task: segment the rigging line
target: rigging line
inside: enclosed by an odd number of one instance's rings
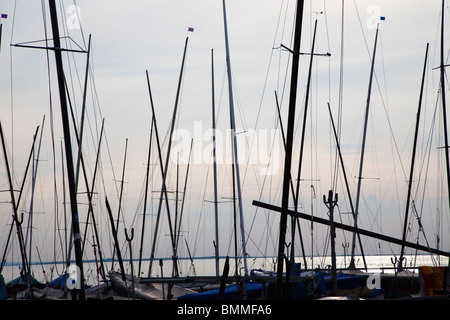
[[[264,178],[263,179],[261,188],[259,190],[259,200],[261,200],[263,195],[263,190],[268,176],[269,164],[266,168],[266,174],[264,174]],[[253,219],[250,225],[250,227],[248,233],[250,235],[252,231],[254,224],[256,220],[256,215],[259,208],[257,207],[256,206]],[[272,138],[272,143],[271,145],[269,159],[272,159],[273,155],[273,153],[276,135],[275,134]],[[279,123],[279,120],[276,120],[276,123]],[[279,119],[279,117],[275,117],[275,119]]]
[[[67,40],[69,39],[67,23],[65,19],[66,16],[64,10],[63,12],[63,7],[62,0],[60,0],[60,14],[62,21],[62,28],[61,28],[64,34],[60,39],[64,39],[65,45],[65,47],[72,49],[72,42]],[[72,66],[70,57],[72,57],[74,62],[75,68],[77,75],[78,75],[78,70],[76,66],[76,63],[74,57],[74,53],[72,52],[70,56],[69,54],[66,56],[68,69],[69,78],[73,80],[72,70]],[[74,96],[72,98],[74,102],[74,106],[76,107],[76,97],[74,89],[74,83],[71,81],[72,96]],[[80,86],[81,87],[82,87],[80,83],[79,81]],[[79,75],[78,77],[78,81],[79,79]],[[65,85],[68,86],[68,84]]]
[[[67,36],[64,37],[66,42],[66,46],[72,48],[72,42],[76,44],[78,48],[82,48],[69,36],[69,27],[67,22],[63,23],[64,31]],[[73,51],[71,55],[76,73],[79,87],[82,92],[84,91],[83,86],[81,82],[81,77],[80,77],[74,52]],[[76,29],[80,29],[85,47],[86,47],[86,43],[80,20],[78,6],[75,5],[75,11],[78,25]],[[65,19],[66,16],[63,11],[63,5],[60,0],[60,6],[61,14],[63,21],[67,21]],[[72,70],[69,56],[68,54],[67,59],[69,66],[69,70],[71,80],[72,78]],[[75,94],[74,81],[71,81],[73,95],[75,99]],[[87,122],[90,124],[90,120],[88,116]],[[92,133],[92,126],[90,125],[89,126],[91,129],[91,135]],[[97,132],[98,134],[98,126],[96,126]],[[91,66],[89,65],[89,73]],[[95,140],[94,138],[91,139]]]
[[[425,177],[427,176],[428,169],[430,160],[433,137],[433,134],[435,130],[436,119],[437,115],[437,110],[439,102],[440,97],[440,93],[439,91],[436,100],[434,110],[431,122],[432,125],[431,125],[427,140],[425,144],[425,150],[429,149],[427,150],[429,151],[424,153],[424,159],[422,159],[422,164],[419,170],[419,176],[420,178],[422,172],[425,170]],[[429,157],[427,161],[425,161],[425,157]],[[425,178],[425,184],[427,180],[428,179]]]
[[[279,91],[279,87],[278,86],[280,82],[281,59],[281,53],[284,51],[280,50],[279,52],[278,59],[278,66],[277,71],[278,69],[277,76],[277,86],[276,90]],[[283,36],[285,32],[284,32],[286,25],[287,19],[287,15],[289,4],[289,2],[286,6],[286,9],[284,15],[284,22],[282,26],[281,35],[281,44],[283,41]],[[282,9],[284,5],[284,0],[283,3],[281,5],[279,16],[277,23],[276,35],[277,33],[278,35],[278,30],[280,22],[282,11]],[[290,56],[291,55],[288,55],[288,60]],[[273,51],[276,48],[272,48]]]
[[[203,189],[202,187],[203,192],[201,196],[201,201],[198,202],[200,207],[201,208],[195,211],[199,213],[196,219],[197,223],[195,225],[195,229],[194,229],[196,232],[194,236],[194,246],[193,257],[197,254],[198,245],[201,234],[204,234],[205,223],[206,219],[204,219],[205,201],[206,201],[207,183],[209,180],[210,166],[206,166],[206,174],[204,179],[202,183],[203,187]],[[203,224],[199,223],[203,220]],[[205,244],[208,246],[211,244]]]
[[[323,0],[324,11],[323,9],[323,11],[325,19],[325,26],[327,42],[328,50],[327,52],[331,52],[331,48],[329,32],[328,21],[327,9],[326,7],[325,0]],[[328,99],[330,102],[331,98],[331,59],[328,59],[328,68],[329,72],[328,79]]]
[[[80,13],[78,9],[79,7],[76,0],[73,0],[73,2],[75,6],[76,10],[75,9],[76,15],[76,17],[80,32],[83,40],[83,43],[86,49],[86,46],[87,48],[86,41],[84,33],[83,28],[81,21]]]
[[[82,83],[75,56],[74,52],[72,52],[70,56],[72,58],[75,69],[77,79],[79,88],[82,93],[82,95],[85,95],[84,90],[85,92],[84,84],[82,84]],[[86,113],[86,116],[89,128],[90,128],[91,136],[92,141],[95,141],[93,134],[92,126],[89,115],[90,114]],[[70,78],[72,79],[72,71],[70,60],[68,54],[67,58],[69,66]],[[75,94],[74,81],[72,80],[71,83],[72,90],[73,94],[74,99],[75,98]],[[81,127],[80,136],[84,135],[83,134],[83,122],[81,122]],[[72,47],[72,42],[67,42],[67,39],[66,41],[66,45],[68,45],[71,49]],[[87,66],[90,70],[90,62],[88,57],[88,64]],[[97,134],[98,132],[98,127],[96,124]],[[67,36],[68,39],[71,39],[70,36]],[[86,70],[86,72],[91,72],[88,70]],[[82,115],[82,120],[80,121],[83,121],[83,117]],[[85,103],[84,99],[83,102]],[[90,54],[90,52],[87,53]],[[82,139],[81,136],[80,139]],[[89,149],[86,150],[89,151]],[[90,46],[89,49],[90,51]]]
[[[255,122],[254,128],[257,128],[261,111],[263,102],[263,98],[266,90],[269,73],[270,67],[272,63],[272,59],[274,54],[273,48],[271,52],[268,65],[266,71],[266,75],[264,81],[262,92],[259,104],[259,106]],[[277,24],[272,44],[272,48],[275,46],[275,43],[277,35],[281,17],[281,14],[283,6],[284,0],[283,0],[281,4],[277,22]],[[243,184],[244,184],[246,173],[246,169],[244,175]],[[252,146],[253,144],[253,139],[251,144]]]
[[[377,75],[375,73],[375,79],[377,86],[378,89],[380,93],[380,96],[384,110],[384,112],[385,112],[390,133],[391,142],[395,148],[395,150],[399,159],[400,166],[402,170],[404,177],[406,177],[406,173],[405,169],[401,160],[399,149],[395,138],[393,132],[393,128],[390,120],[388,111],[387,110],[387,101],[384,100],[382,93],[381,95],[381,90]],[[367,43],[362,26],[362,25],[359,14],[356,4],[355,0],[354,2],[355,6],[358,16],[363,35],[364,39],[366,43],[367,51],[368,49]],[[384,59],[383,61],[383,69],[384,67]],[[369,51],[369,55],[370,57],[370,53]]]
[[[419,243],[419,239],[420,233],[422,233],[425,241],[428,248],[431,249],[431,247],[425,233],[425,229],[423,227],[421,222],[422,216],[422,214],[419,215],[416,209],[415,203],[413,203],[412,206],[412,210],[414,213],[419,224],[418,232],[417,237],[417,244]],[[431,250],[429,253],[430,253],[431,257],[433,257]],[[418,250],[417,248],[416,251]],[[434,262],[434,259],[433,260]]]
[[[338,142],[340,143],[341,134],[342,114],[343,92],[343,78],[344,74],[343,70],[344,66],[344,21],[345,23],[344,14],[345,10],[344,9],[344,0],[342,0],[341,17],[341,23],[340,46],[340,52],[339,75],[339,80],[338,101],[338,105],[337,124],[336,128],[337,130]],[[333,178],[334,183],[333,184],[335,187],[337,184],[339,163],[337,159],[335,162],[335,175]]]
[[[14,93],[13,86],[13,53],[12,46],[10,46],[10,105],[11,119],[10,117],[11,123],[11,141],[14,141],[14,96],[13,91]],[[15,26],[17,0],[15,0],[14,5],[13,13],[11,30],[10,43],[13,43],[13,37]],[[11,171],[14,172],[15,163],[14,158],[14,144],[12,144],[11,155]]]
[[[290,67],[289,69],[291,58],[291,54],[287,54],[287,62],[285,68],[284,76],[284,80],[282,86],[281,95],[280,106],[282,106],[284,95],[288,82],[288,78]],[[287,18],[287,13],[289,12],[288,7],[289,9],[289,2],[286,6],[286,10],[284,20],[283,29],[281,33],[283,35],[284,35],[286,26]],[[294,36],[294,27],[295,21],[293,20],[291,28],[290,44],[289,47],[292,47]],[[278,66],[278,70],[281,70],[281,58],[283,51],[280,51],[279,58]],[[279,84],[280,82],[280,71],[278,72],[277,85],[277,92],[280,92]],[[282,35],[281,42],[283,40],[283,36]]]
[[[390,120],[388,116],[387,107],[387,103],[383,97],[378,79],[376,72],[374,70],[374,76],[376,85],[378,90],[380,94],[380,98],[383,106],[384,111],[387,116],[387,121],[391,136],[392,140],[394,141],[395,149],[397,152],[398,157],[400,158],[400,155],[396,140],[395,140],[393,132],[393,128]],[[355,0],[353,0],[357,14],[361,29],[362,33],[366,46],[367,51],[370,59],[370,51],[368,46],[367,39],[365,35],[358,9]],[[401,167],[403,171],[404,176],[406,177],[407,175],[402,162],[399,163],[401,163]],[[380,42],[382,42],[381,39],[381,30],[380,33]]]
[[[434,129],[436,121],[437,110],[438,108],[440,98],[439,94],[438,94],[435,105],[432,123],[432,128],[430,128],[430,133],[427,144],[428,145],[427,160],[427,161],[423,161],[423,165],[426,166],[426,169],[422,166],[420,172],[425,169],[425,177],[422,192],[422,198],[425,199],[425,195],[427,188],[427,183],[428,179],[427,179],[429,168],[430,163],[431,155],[432,142],[434,133]],[[423,210],[424,202],[422,201],[421,209],[420,210],[422,215]],[[418,193],[418,189],[417,187],[417,191]]]
[[[400,152],[397,145],[395,138],[393,136],[393,132],[392,127],[390,122],[389,111],[389,107],[387,90],[386,71],[384,57],[383,43],[381,35],[380,38],[380,44],[381,58],[383,74],[383,78],[385,93],[386,104],[385,111],[387,116],[388,122],[391,132],[390,138],[391,144],[391,149],[392,163],[395,164],[395,154],[394,150],[397,151],[397,154],[399,161],[396,161],[398,165],[399,163],[403,173],[404,178],[406,178],[407,174],[404,167],[400,157]],[[396,186],[397,198],[400,199],[398,181],[396,178],[394,181]],[[397,165],[394,165],[392,170],[394,171],[393,175],[397,176]],[[401,211],[399,202],[397,202],[398,207],[398,212]],[[387,187],[385,190],[385,196],[387,193]],[[380,205],[381,208],[381,202]]]
[[[266,72],[266,76],[264,80],[264,83],[258,110],[256,117],[255,123],[255,127],[256,129],[259,119],[259,118],[261,111],[262,106],[262,102],[267,85],[267,81],[269,76],[269,72],[270,66],[272,63],[273,53],[273,49],[270,54],[269,62],[267,68]],[[280,11],[278,15],[277,28],[276,26],[274,38],[272,43],[272,47],[276,46],[275,45],[275,41],[278,31],[280,21],[281,11],[284,1],[282,1]]]
[[[200,231],[204,231],[202,230],[204,229],[200,230],[201,223],[200,222],[204,213],[204,209],[206,197],[207,187],[207,181],[209,180],[210,166],[207,166],[206,173],[206,175],[203,183],[204,187],[203,186],[202,200],[199,205],[200,209],[196,211],[199,212],[195,230],[196,230],[196,232],[194,238],[194,247],[193,256],[195,256],[198,245],[198,242],[200,238]],[[202,228],[204,227],[203,225]]]

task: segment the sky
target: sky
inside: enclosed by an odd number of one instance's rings
[[[211,150],[212,74],[213,69],[218,144],[218,177],[221,255],[234,255],[231,175],[229,106],[222,2],[207,0],[179,1],[78,1],[58,2],[61,35],[68,36],[61,42],[66,47],[86,50],[91,34],[91,51],[83,157],[86,163],[88,180],[92,182],[102,122],[105,128],[94,199],[103,241],[108,249],[112,242],[104,200],[108,196],[114,215],[120,216],[119,239],[125,244],[123,228],[135,228],[134,252],[138,252],[143,214],[143,195],[152,118],[146,74],[148,70],[164,162],[167,154],[168,139],[185,43],[188,38],[167,184],[174,204],[177,187],[177,160],[179,197],[185,194],[181,234],[196,257],[214,255],[214,200]],[[339,196],[339,220],[353,225],[342,170],[336,170],[336,147],[327,106],[329,102],[336,122],[340,122],[341,146],[352,197],[355,201],[372,52],[377,28],[379,29],[363,171],[359,227],[401,238],[415,125],[426,45],[430,43],[413,192],[416,211],[410,213],[409,241],[413,242],[420,233],[420,244],[426,241],[416,225],[421,215],[427,241],[434,247],[439,234],[441,249],[449,251],[449,218],[446,180],[441,177],[445,167],[442,155],[442,122],[438,105],[439,77],[439,53],[441,1],[305,1],[301,53],[310,53],[315,19],[317,23],[315,54],[312,69],[300,190],[299,211],[327,218],[322,198],[332,188]],[[244,1],[228,0],[226,4],[244,214],[244,225],[248,236],[247,251],[250,255],[275,254],[280,215],[255,208],[253,199],[280,205],[284,155],[275,92],[278,97],[283,125],[286,131],[291,54],[280,46],[291,47],[295,1],[251,0]],[[45,46],[45,38],[52,39],[47,3],[8,1],[2,3],[0,11],[9,15],[1,20],[3,31],[0,55],[0,116],[16,186],[20,187],[35,130],[44,123],[34,197],[33,237],[46,259],[52,259],[64,240],[62,216],[64,211],[61,157],[62,129],[53,51],[9,46],[34,41],[36,46]],[[86,60],[86,53],[64,54],[64,66],[71,99],[79,127]],[[161,175],[155,137],[153,133],[148,215],[153,221],[146,225],[144,255],[148,257],[153,239],[161,186]],[[310,54],[302,54],[300,64],[292,175],[296,178]],[[303,223],[302,230],[308,255],[328,253],[328,229]],[[157,255],[170,256],[166,211],[162,210]],[[399,247],[364,238],[368,252],[399,255]],[[29,176],[20,208],[27,220],[31,202],[31,180]],[[85,182],[81,175],[78,196],[81,217],[86,216]],[[336,241],[339,254],[351,239],[350,234],[339,232]],[[8,189],[3,156],[0,172],[2,190]],[[9,230],[10,213],[0,218],[3,235]],[[187,255],[186,247],[180,243],[180,256]],[[2,192],[2,201],[9,201],[9,193]],[[11,210],[8,203],[2,203],[3,211]],[[189,157],[191,137],[193,141],[193,154]],[[187,171],[186,193],[182,192]]]

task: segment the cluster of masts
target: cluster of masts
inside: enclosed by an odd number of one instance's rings
[[[377,28],[373,50],[369,85],[367,95],[357,191],[354,208],[350,200],[355,225],[351,226],[335,222],[333,218],[333,210],[339,196],[330,189],[328,197],[324,196],[324,203],[329,210],[330,220],[315,217],[299,212],[297,205],[299,184],[294,188],[291,175],[291,166],[293,151],[293,140],[299,65],[304,0],[299,0],[296,9],[294,42],[292,50],[281,45],[292,54],[292,63],[289,108],[286,133],[282,132],[285,148],[285,158],[281,207],[253,200],[253,205],[280,213],[280,225],[277,270],[277,298],[282,298],[283,273],[285,269],[285,245],[288,217],[292,218],[293,226],[299,218],[330,226],[334,281],[336,281],[336,273],[334,239],[335,228],[339,228],[353,233],[351,252],[350,268],[355,268],[354,260],[357,237],[362,250],[360,235],[363,235],[401,245],[401,252],[398,267],[401,271],[405,246],[449,257],[450,253],[406,241],[406,233],[411,194],[411,185],[414,163],[422,94],[421,91],[418,111],[408,191],[403,238],[399,239],[358,228],[358,216],[364,156],[365,143],[378,34]],[[81,273],[78,293],[81,300],[85,299],[82,255],[84,243],[79,223],[76,191],[78,183],[78,171],[80,166],[85,167],[80,153],[75,164],[73,160],[66,87],[61,53],[65,50],[61,47],[55,0],[49,0],[54,45],[51,49],[55,55],[64,139],[65,154],[72,220],[72,232],[76,264]],[[223,9],[230,118],[230,122],[233,153],[233,186],[237,195],[236,207],[239,214],[244,276],[248,276],[246,241],[240,179],[233,98],[231,64],[229,48],[225,0],[223,0]],[[160,150],[159,139],[157,139],[162,178],[162,185],[148,273],[150,278],[155,257],[155,247],[164,199],[168,200],[166,184],[168,162],[170,158],[172,135],[175,127],[180,90],[188,41],[186,37],[176,99],[171,124],[168,150],[164,164]],[[13,208],[13,224],[16,228],[22,257],[22,269],[25,274],[29,274],[25,243],[20,221],[17,211],[19,199],[15,198],[1,124],[0,131],[10,187],[11,201]],[[444,1],[442,1],[442,21],[440,66],[442,103],[443,107],[446,165],[449,197],[450,199],[450,168],[449,163],[444,79],[445,71],[443,48]],[[217,193],[215,151],[215,138],[213,137],[214,180],[215,234],[216,275],[220,276],[219,263],[219,251]],[[182,211],[172,224],[168,213],[174,264],[174,277],[178,277],[177,264],[176,260]],[[125,273],[117,239],[117,227],[114,223],[107,197],[106,204],[110,218],[118,258],[122,274],[125,280]],[[211,52],[212,76],[212,106],[213,134],[215,131],[214,64],[213,49]],[[148,72],[146,72],[152,113],[151,131],[158,135]],[[319,54],[314,52],[315,36],[317,24],[316,19],[310,57],[308,87],[311,79],[311,69],[314,56],[331,54]],[[307,110],[305,109],[303,121],[303,129],[300,162],[297,181],[300,181],[302,154]],[[92,192],[88,190],[89,200],[89,215],[93,220],[93,225],[96,226],[95,218],[92,212]],[[333,127],[343,171],[342,158],[334,122]],[[134,237],[134,228],[130,233],[126,232],[126,238],[130,245]],[[80,147],[83,134],[83,120],[77,140]],[[422,82],[423,89],[428,50],[427,44]],[[88,55],[86,68],[89,69],[90,37],[87,51],[80,50]],[[295,207],[293,211],[288,208],[290,197],[294,199]],[[144,206],[143,229],[145,224],[146,200]],[[142,238],[139,261],[142,259]],[[308,106],[308,94],[304,105]],[[102,277],[106,276],[104,269],[101,273]],[[24,47],[35,47],[27,45],[16,45]],[[331,120],[332,118],[331,109],[328,104]],[[141,263],[137,274],[141,274]],[[1,42],[1,22],[0,24],[0,44]],[[101,249],[98,249],[102,261]],[[4,13],[0,18],[7,18]],[[348,195],[351,199],[349,190],[347,185]],[[295,232],[295,226],[292,232],[293,237]],[[292,240],[292,253],[294,248]]]

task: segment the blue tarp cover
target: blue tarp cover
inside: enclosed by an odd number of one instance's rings
[[[219,289],[212,290],[191,294],[186,295],[179,297],[178,296],[178,300],[217,300],[219,293]],[[247,288],[246,286],[247,294],[247,299],[252,300],[260,299],[262,295],[262,283],[256,282],[247,282]],[[241,285],[234,284],[226,287],[224,291],[224,300],[241,300]]]

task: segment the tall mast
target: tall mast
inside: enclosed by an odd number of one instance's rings
[[[178,217],[179,187],[179,153],[177,153],[176,177],[175,198],[175,214],[174,212],[173,235],[174,239],[172,240],[173,246],[172,260],[173,262],[173,271],[172,276],[174,277],[178,277],[177,258],[177,242],[178,236],[177,238],[178,224]],[[169,284],[169,292],[170,294],[171,287]]]
[[[299,188],[302,168],[303,150],[305,136],[306,126],[307,115],[309,100],[311,77],[313,61],[314,53],[315,38],[316,36],[317,20],[315,21],[314,30],[312,44],[310,60],[308,76],[306,92],[305,103],[305,109],[303,117],[302,131],[300,149],[299,163],[299,167],[297,177],[296,191],[295,198],[295,211],[297,211],[299,191]]]
[[[219,244],[218,223],[218,206],[217,183],[217,176],[216,153],[216,140],[215,133],[216,135],[215,108],[215,100],[214,77],[214,61],[213,48],[211,51],[212,81],[212,112],[213,148],[213,164],[214,186],[214,197],[215,219],[215,258],[216,276],[220,276],[219,263]]]
[[[443,118],[444,138],[445,144],[444,148],[446,165],[446,172],[447,184],[448,198],[450,201],[450,169],[449,150],[448,137],[447,120],[446,105],[445,82],[445,76],[444,53],[444,20],[445,4],[445,0],[442,0],[441,19],[441,33],[440,68],[440,81],[442,102],[443,114]],[[449,266],[450,264],[450,258],[449,260]]]
[[[63,142],[61,139],[60,143],[61,153],[61,161],[62,179],[63,205],[64,227],[64,236],[65,244],[64,242],[65,253],[63,249],[63,251],[65,259],[65,262],[66,268],[69,267],[70,261],[70,255],[69,244],[67,234],[68,229],[67,222],[66,198],[66,183],[65,176],[66,178],[64,167],[65,169],[64,162],[64,153]],[[69,236],[70,240],[71,242],[71,236],[70,238]]]
[[[161,152],[161,148],[156,120],[156,115],[154,107],[153,99],[151,89],[148,71],[146,71],[147,85],[148,86],[149,98],[151,107],[152,115],[152,123],[155,131],[155,135],[156,141],[159,160],[160,166],[161,176],[164,176],[164,170],[162,156]],[[168,190],[164,189],[166,207],[168,211],[168,214],[170,214],[168,200],[167,191]],[[158,225],[157,223],[156,230],[158,229]],[[150,276],[150,270],[148,274],[148,276]],[[150,264],[149,271],[151,268],[151,265]]]
[[[183,55],[181,69],[180,71],[174,108],[173,112],[169,138],[168,143],[168,147],[163,174],[162,180],[162,185],[159,204],[158,209],[156,225],[152,247],[148,275],[150,278],[153,263],[157,236],[162,205],[163,194],[166,189],[166,181],[168,169],[168,164],[170,157],[172,139],[175,123],[178,107],[179,96],[180,92],[183,75],[186,53],[188,42],[189,37],[186,37]],[[170,214],[168,211],[168,216],[170,233],[170,237],[172,242],[172,246],[173,254],[175,254],[175,240],[172,229],[172,224]],[[176,268],[176,266],[173,267]]]
[[[315,43],[317,26],[317,20],[315,20],[311,51],[308,75],[307,82],[305,102],[305,108],[303,117],[302,132],[301,139],[299,160],[297,177],[296,190],[295,196],[293,196],[294,200],[294,210],[297,211],[298,207],[298,202],[300,181],[301,177],[303,156],[306,127],[307,114],[309,101],[311,78],[312,70],[314,54]],[[291,224],[292,234],[290,262],[292,270],[294,266],[295,260],[295,241],[294,243],[295,235],[295,224],[299,219],[291,216]]]
[[[90,53],[91,43],[91,35],[89,35],[88,47],[87,54],[87,59],[85,71],[85,75],[83,95],[82,108],[81,121],[80,126],[79,137],[78,154],[76,166],[76,175],[75,179],[76,187],[78,186],[79,173],[80,163],[82,155],[82,146],[85,118],[86,101],[89,70]]]
[[[83,265],[81,246],[81,237],[79,225],[79,220],[77,202],[77,191],[75,185],[75,177],[72,150],[70,132],[66,93],[65,88],[65,83],[60,40],[56,7],[55,0],[49,0],[50,13],[52,25],[55,58],[58,78],[58,85],[60,98],[62,122],[63,126],[65,150],[67,166],[67,171],[69,187],[71,212],[72,216],[72,226],[73,230],[76,264],[80,273],[78,276],[79,284],[79,296],[80,300],[85,300],[84,278]]]
[[[35,151],[33,147],[32,154],[32,189],[31,194],[28,224],[26,236],[25,240],[25,244],[28,243],[28,234],[29,236],[29,244],[28,261],[30,265],[29,268],[30,270],[31,266],[32,241],[33,218],[34,192],[35,191],[36,177],[38,168],[39,158],[41,146],[43,129],[45,120],[45,115],[42,121],[42,126],[40,134],[40,138],[36,158],[35,157]],[[36,162],[36,167],[35,164],[35,160]]]
[[[329,102],[328,104],[328,108],[331,122],[335,139],[339,158],[341,166],[347,193],[349,199],[349,203],[351,208],[351,212],[354,218],[355,214],[355,211],[353,205],[353,201],[352,199],[348,181],[346,172],[343,159],[339,141],[338,134],[334,121]],[[363,253],[363,247],[360,235],[361,234],[357,233],[359,243],[366,271],[367,269],[367,265],[364,254]]]
[[[125,142],[125,149],[123,162],[122,175],[121,182],[120,180],[121,185],[119,198],[119,202],[117,215],[116,226],[116,230],[118,230],[119,225],[120,213],[122,209],[121,207],[123,192],[123,186],[125,177],[126,159],[127,155],[128,137]]]
[[[304,247],[302,235],[298,217],[291,220],[293,226],[292,229],[295,230],[295,226],[294,223],[297,223],[299,232],[300,243],[302,251],[303,258],[304,264],[305,269],[307,269],[307,262]],[[278,100],[277,92],[275,90],[275,97],[278,114],[279,121],[280,125],[280,129],[282,136],[284,150],[286,150],[286,140],[281,116],[281,112]],[[296,196],[294,189],[292,177],[290,175],[290,182],[291,190],[293,197],[294,203],[297,203]],[[294,231],[292,235],[292,240],[291,242],[293,245],[295,237],[294,236]],[[294,250],[292,250],[291,257],[295,256],[294,255]]]
[[[151,144],[153,132],[153,118],[152,120],[150,133],[149,144],[147,162],[146,176],[145,189],[144,199],[143,214],[141,237],[139,253],[138,275],[139,278],[141,271],[142,256],[143,250],[143,244],[145,225],[147,206],[148,191],[149,177],[150,162],[151,156]]]
[[[97,174],[100,157],[100,151],[101,145],[104,129],[104,118],[102,124],[96,158],[95,166],[92,181],[92,189],[89,188],[86,171],[82,155],[80,156],[81,164],[87,192],[88,198],[88,214],[85,227],[83,243],[82,244],[82,251],[84,254],[84,247],[86,243],[87,230],[89,223],[90,216],[92,219],[92,224],[94,229],[95,237],[97,241],[96,247],[99,254],[100,262],[100,273],[103,279],[106,280],[106,277],[103,260],[103,255],[100,243],[100,238],[98,232],[97,224],[93,208],[92,199],[94,191],[96,178]]]
[[[7,14],[1,14],[0,12],[0,53],[1,51],[1,47],[2,31],[2,26],[1,19],[6,18],[7,18]]]
[[[245,276],[249,275],[248,274],[247,261],[247,256],[245,235],[244,222],[242,202],[241,194],[240,175],[238,158],[237,147],[237,141],[235,123],[233,91],[232,81],[231,74],[231,66],[229,48],[228,37],[228,33],[226,13],[225,0],[223,0],[223,6],[224,28],[225,35],[226,57],[227,69],[228,83],[228,87],[230,110],[231,133],[232,135],[233,151],[237,191],[238,195],[238,201],[240,220],[240,224],[241,238],[243,254],[244,270]]]
[[[114,241],[114,245],[117,252],[118,259],[119,265],[121,272],[121,276],[123,281],[126,281],[125,271],[121,254],[120,247],[117,236],[117,232],[116,228],[114,224],[114,221],[111,209],[109,203],[107,196],[105,199],[105,203],[106,205],[109,218],[112,232]]]
[[[414,139],[412,157],[411,161],[410,174],[408,184],[408,188],[407,199],[405,214],[403,234],[403,241],[406,241],[406,234],[408,226],[408,217],[410,201],[414,169],[416,149],[417,143],[418,134],[421,109],[423,93],[425,79],[426,73],[426,68],[429,44],[427,44],[424,64],[423,71],[421,86],[418,109],[416,117],[416,123]],[[400,258],[398,264],[398,271],[401,271],[403,267],[402,264],[404,251],[405,249],[405,245],[402,245],[401,249]]]
[[[366,105],[365,117],[363,133],[361,152],[359,173],[358,178],[357,194],[356,199],[354,221],[354,227],[357,228],[357,220],[359,212],[359,206],[361,186],[363,165],[366,139],[367,126],[369,110],[371,93],[373,76],[375,59],[376,50],[378,34],[379,30],[377,26],[375,40],[373,51],[371,69],[369,83]],[[351,256],[350,264],[349,268],[355,268],[354,255],[355,255],[356,239],[356,233],[353,233]]]
[[[190,168],[191,159],[193,143],[193,139],[191,139],[191,143],[189,157],[187,165],[186,173],[183,190],[182,192],[183,194],[181,201],[181,206],[179,216],[179,218],[176,224],[177,224],[177,232],[175,232],[176,240],[176,250],[178,250],[179,238],[180,238],[181,230],[181,224],[183,215],[185,199],[188,180]]]
[[[121,185],[119,197],[119,201],[118,208],[116,224],[115,228],[115,232],[117,232],[119,228],[120,215],[123,191],[123,187],[125,172],[126,157],[127,153],[128,137],[125,142],[125,149],[123,161],[122,176],[121,181]],[[113,254],[111,263],[111,267],[113,270],[116,248],[113,252]],[[117,247],[117,250],[119,250],[119,247]],[[120,252],[117,253],[120,254]]]
[[[11,226],[11,232],[14,224],[16,225],[17,234],[19,242],[19,246],[21,254],[22,262],[22,271],[24,274],[25,278],[29,283],[31,290],[31,275],[28,267],[26,249],[24,240],[22,226],[21,228],[22,221],[19,221],[18,212],[17,213],[18,204],[20,201],[20,195],[17,201],[16,200],[13,186],[11,170],[10,170],[8,157],[6,149],[5,141],[2,126],[0,121],[0,137],[2,145],[4,157],[5,165],[7,170],[7,174],[9,185],[11,198],[11,202],[13,209],[13,222]],[[38,129],[37,128],[34,136],[32,148],[26,170],[24,178],[24,182],[25,182],[30,160],[34,152],[35,141]],[[6,255],[6,247],[5,251],[4,258]],[[2,268],[3,266],[3,260],[2,263]],[[8,240],[9,243],[9,237]]]
[[[296,103],[299,63],[303,10],[304,0],[297,0],[294,42],[294,47],[292,51],[293,57],[290,90],[290,97],[288,115],[288,120],[286,136],[286,146],[284,170],[282,196],[282,208],[280,218],[279,244],[278,253],[277,275],[276,290],[276,299],[282,299],[282,282],[285,253],[285,244],[289,199],[289,192],[291,176],[291,169],[293,141],[294,126]]]

